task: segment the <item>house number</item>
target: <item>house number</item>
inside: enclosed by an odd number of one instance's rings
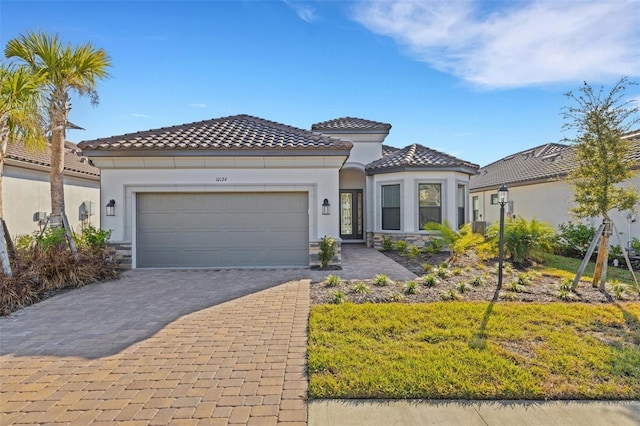
[[[216,177],[215,180],[217,182],[225,182],[227,181],[227,177]]]

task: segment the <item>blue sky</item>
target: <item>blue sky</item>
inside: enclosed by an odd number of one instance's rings
[[[386,143],[400,148],[415,142],[484,165],[515,152],[572,135],[562,132],[561,108],[569,104],[563,93],[578,88],[583,81],[609,89],[622,75],[640,81],[640,2],[621,0],[599,1],[578,0],[510,1],[221,1],[1,1],[0,6],[0,45],[26,31],[39,30],[59,34],[64,41],[74,44],[88,42],[107,50],[112,59],[111,78],[99,84],[100,104],[94,109],[86,98],[73,98],[70,120],[87,130],[68,132],[68,138],[74,142],[236,114],[248,114],[306,129],[314,123],[346,115],[385,122],[393,125]],[[630,99],[640,99],[640,86],[627,91]]]

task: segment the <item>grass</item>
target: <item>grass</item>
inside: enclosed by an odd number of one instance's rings
[[[423,398],[446,399],[640,399],[640,303],[596,305],[551,303],[547,304],[501,304],[462,302],[438,302],[418,305],[408,305],[399,303],[322,305],[313,307],[310,314],[308,351],[309,395],[313,398]]]
[[[560,256],[552,254],[545,254],[545,261],[540,271],[547,274],[567,278],[573,279],[581,263],[581,259],[577,259]],[[633,285],[633,281],[628,270],[621,268],[609,267],[607,270],[607,281],[611,281],[615,279],[619,280],[620,282]],[[595,267],[594,261],[589,263],[581,280],[588,281],[592,281]]]

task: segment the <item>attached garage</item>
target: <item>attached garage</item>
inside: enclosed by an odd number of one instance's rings
[[[136,199],[136,237],[137,267],[264,267],[307,266],[309,262],[309,217],[308,194],[304,192],[269,192],[257,193],[241,192],[237,193],[138,193]]]

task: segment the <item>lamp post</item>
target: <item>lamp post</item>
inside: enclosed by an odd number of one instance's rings
[[[498,202],[500,206],[500,217],[499,240],[499,255],[498,278],[498,289],[500,289],[502,285],[503,271],[504,243],[504,218],[505,206],[508,202],[508,190],[506,186],[502,185],[498,190]]]

